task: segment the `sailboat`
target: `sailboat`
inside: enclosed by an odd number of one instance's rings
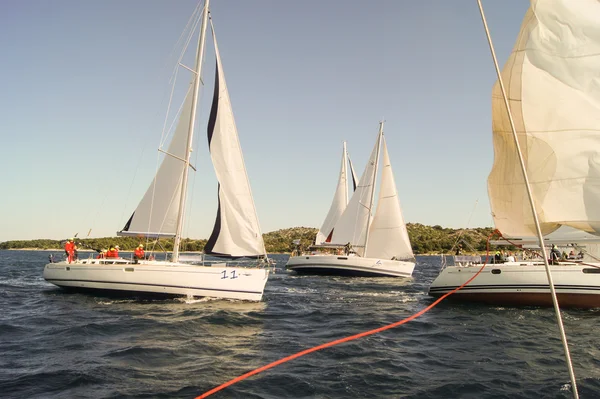
[[[175,238],[171,259],[163,261],[151,260],[134,261],[120,258],[84,259],[70,263],[66,261],[46,264],[42,275],[47,281],[61,287],[71,289],[197,296],[260,301],[268,278],[268,270],[264,268],[229,267],[223,262],[204,267],[179,262],[184,214],[193,137],[201,78],[210,0],[206,0],[204,8],[200,15],[201,25],[193,75],[172,140],[150,186],[119,235],[154,238],[168,237]],[[218,208],[215,225],[204,250],[205,254],[231,258],[266,258],[266,252],[247,175],[216,39],[211,23],[216,61],[214,94],[207,128],[210,153],[218,182]]]
[[[345,149],[338,185],[330,211],[316,238],[315,243],[306,253],[290,257],[285,267],[300,274],[315,274],[378,277],[411,277],[415,265],[414,256],[402,214],[383,130],[384,125],[381,121],[376,142],[364,171],[350,199],[344,202],[344,193],[346,189]],[[381,183],[376,210],[374,216],[376,184],[380,158],[382,165]]]
[[[545,245],[568,245],[572,248],[598,246],[600,231],[600,76],[600,5],[597,1],[533,0],[524,18],[514,49],[501,72],[531,187],[531,191]],[[506,106],[497,80],[492,92],[492,124],[495,159],[488,181],[488,192],[495,226],[505,237],[517,237],[519,243],[533,245],[536,229],[530,205]],[[552,306],[552,298],[543,260],[537,261],[517,261],[486,265],[473,281],[454,294],[451,298],[497,304]],[[563,260],[549,266],[559,303],[563,307],[600,308],[600,264],[589,250],[584,258]],[[455,265],[445,267],[430,286],[429,295],[440,296],[462,285],[475,275],[483,265],[472,264],[463,257],[455,261]]]
[[[347,206],[349,198],[348,187],[348,166],[350,169],[350,176],[352,180],[353,191],[356,191],[357,181],[355,172],[347,152],[346,142],[343,142],[342,158],[338,183],[331,206],[323,223],[316,236],[315,243],[319,243],[322,244],[331,242],[332,237],[335,226],[340,217]]]

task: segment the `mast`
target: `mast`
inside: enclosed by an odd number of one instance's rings
[[[342,161],[343,167],[343,172],[345,180],[344,187],[344,192],[345,196],[344,201],[345,205],[347,206],[349,198],[348,185],[348,177],[347,168],[348,158],[347,154],[346,141],[344,141],[343,144],[343,157]]]
[[[201,79],[202,67],[204,55],[205,41],[209,8],[209,0],[205,0],[205,5],[202,16],[202,21],[196,57],[195,74],[192,98],[190,122],[188,129],[188,138],[186,147],[185,164],[182,180],[179,210],[177,220],[172,259],[173,262],[177,262],[179,257],[179,250],[183,225],[183,221],[185,206],[191,154],[192,148],[192,142],[195,123],[198,100],[199,88]]]
[[[363,257],[366,256],[367,250],[367,246],[370,228],[372,216],[372,209],[374,201],[375,194],[376,178],[377,176],[381,144],[381,138],[383,134],[383,129],[384,121],[380,122],[378,137],[377,140],[377,151],[374,170],[373,175],[373,186],[369,208],[369,215],[367,224],[367,228],[365,236],[365,242],[363,252]]]

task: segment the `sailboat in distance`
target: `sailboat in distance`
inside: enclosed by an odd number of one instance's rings
[[[363,173],[346,207],[339,199],[339,193],[345,191],[342,187],[342,179],[345,183],[344,160],[334,201],[323,226],[317,235],[315,244],[299,255],[290,257],[285,267],[300,274],[315,274],[378,277],[411,277],[415,265],[414,256],[402,214],[383,130],[383,122],[380,122],[376,143]],[[381,184],[376,210],[374,216],[377,175],[380,163],[382,164]]]
[[[153,180],[142,199],[119,235],[153,238],[169,237],[174,238],[174,247],[171,259],[166,261],[146,260],[135,261],[119,258],[88,259],[50,263],[45,266],[43,275],[46,280],[58,286],[71,289],[201,296],[260,301],[268,278],[268,269],[262,268],[228,267],[224,262],[210,266],[197,266],[179,262],[180,249],[192,145],[202,71],[207,26],[209,21],[209,0],[206,0],[203,12],[199,16],[201,23],[195,66],[192,78],[172,140]],[[211,158],[218,181],[218,209],[214,227],[205,249],[205,254],[234,258],[245,257],[266,258],[266,252],[247,175],[215,35],[212,27],[215,56],[215,85],[207,132]]]
[[[562,246],[568,252],[581,253],[581,258],[570,256],[555,260],[549,267],[560,307],[600,308],[600,264],[597,257],[590,256],[600,239],[600,127],[600,2],[591,0],[533,0],[524,18],[514,49],[501,72],[531,187],[531,192],[546,245]],[[488,191],[495,226],[505,237],[517,237],[511,241],[530,246],[537,244],[536,229],[507,109],[497,80],[492,93],[492,124],[495,162],[488,178]],[[553,304],[543,259],[536,261],[512,260],[508,262],[486,265],[473,281],[450,298],[499,304],[532,305],[549,306]],[[440,296],[462,285],[477,273],[482,266],[461,258],[455,265],[444,268],[428,290],[431,296]]]
[[[350,177],[352,181],[353,191],[356,191],[357,181],[356,175],[347,151],[346,142],[343,142],[342,160],[338,182],[334,197],[328,213],[323,223],[316,236],[315,243],[330,243],[335,226],[340,217],[347,206],[349,197],[348,190],[348,166],[350,169]]]

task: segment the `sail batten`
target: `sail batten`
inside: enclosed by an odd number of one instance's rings
[[[600,3],[592,0],[533,0],[524,19],[516,44],[502,72],[522,151],[542,232],[548,234],[564,225],[600,235],[600,83]],[[515,236],[536,236],[535,228],[512,136],[506,108],[497,82],[492,93],[494,164],[488,179],[488,193],[496,227],[505,234]]]

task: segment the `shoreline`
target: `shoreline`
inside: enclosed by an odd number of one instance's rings
[[[30,248],[12,248],[8,249],[0,249],[0,251],[43,251],[47,252],[56,251],[64,251],[63,248],[50,249]],[[427,254],[417,254],[414,256],[455,256],[451,254],[429,253]],[[268,252],[268,255],[291,255],[291,253],[287,252]],[[95,253],[96,251],[88,249],[81,249],[77,251],[80,253]],[[192,254],[202,254],[202,251],[184,251],[181,253]],[[486,252],[481,254],[469,254],[469,256],[486,256]],[[133,252],[133,250],[130,251],[126,250],[122,250],[119,252]]]

